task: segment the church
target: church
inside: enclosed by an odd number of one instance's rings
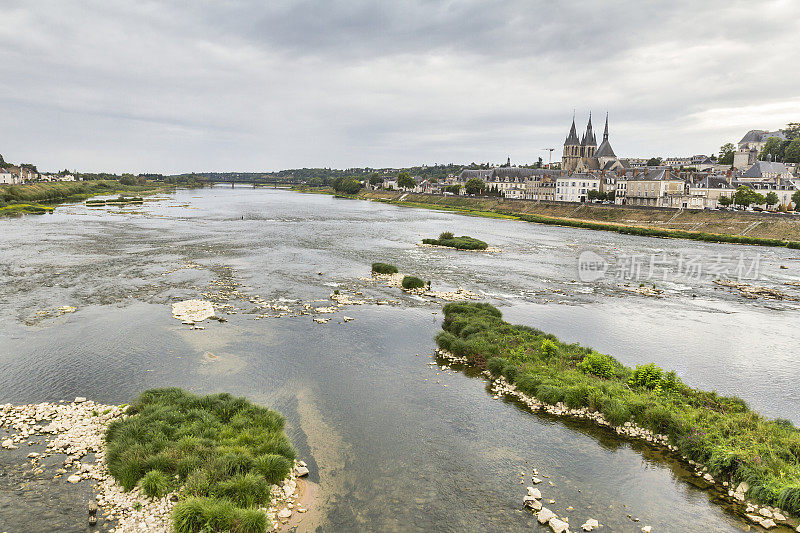
[[[577,136],[574,115],[570,131],[564,143],[561,168],[570,172],[613,171],[625,168],[615,154],[609,142],[608,121],[608,114],[606,118],[603,139],[598,148],[592,125],[591,112],[585,132],[580,140]]]

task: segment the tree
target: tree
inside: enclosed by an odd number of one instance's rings
[[[726,143],[720,147],[720,153],[719,158],[717,162],[722,165],[732,165],[734,157],[735,150],[735,146],[731,143]]]
[[[461,189],[460,185],[450,185],[445,187],[444,186],[444,191],[447,192],[457,195],[460,194],[460,189]]]
[[[785,146],[783,140],[777,137],[769,137],[757,156],[761,160],[766,160],[770,154],[771,156],[771,161],[782,161],[784,157]]]
[[[767,206],[772,206],[778,203],[778,197],[777,195],[774,191],[770,191],[765,197],[765,202]]]
[[[606,199],[606,195],[605,193],[598,190],[589,190],[587,194],[589,200],[601,200],[601,201]]]
[[[731,197],[727,196],[720,196],[719,200],[718,198],[718,203],[724,207],[728,207],[729,206],[733,203],[733,199]]]
[[[660,157],[653,157],[649,159],[648,158],[647,165],[648,167],[653,166],[660,166],[662,163],[662,158]]]
[[[615,190],[611,190],[606,192],[606,200],[612,202],[616,201],[615,200]]]
[[[795,191],[791,197],[792,201],[794,205],[794,209],[797,210],[800,205],[800,191]]]
[[[485,185],[481,179],[477,178],[472,178],[467,181],[465,185],[466,193],[471,195],[474,194],[478,194],[484,189]]]
[[[359,180],[353,177],[338,177],[333,181],[332,185],[335,191],[338,192],[348,194],[356,194],[360,190],[362,186]]]
[[[784,154],[784,161],[792,163],[800,163],[800,137],[796,137],[791,141],[785,149]]]
[[[376,172],[377,173],[372,173],[369,178],[369,183],[374,186],[375,186],[379,185],[383,183],[383,178],[380,174]]]
[[[752,204],[760,205],[765,203],[765,197],[746,186],[743,185],[738,187],[734,195],[734,203],[746,207]]]
[[[408,189],[416,187],[416,181],[412,178],[408,172],[403,171],[399,173],[398,178],[398,186],[401,188]]]

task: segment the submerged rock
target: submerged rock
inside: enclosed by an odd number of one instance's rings
[[[184,322],[199,322],[216,315],[211,301],[193,299],[174,303],[172,305],[172,311],[173,317]]]
[[[550,510],[546,508],[542,508],[537,515],[537,519],[541,525],[549,522],[553,518],[557,516]]]
[[[595,519],[589,519],[580,527],[585,531],[592,531],[597,528],[599,527],[599,522]]]

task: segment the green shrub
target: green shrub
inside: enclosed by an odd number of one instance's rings
[[[558,348],[556,344],[549,339],[545,339],[542,343],[541,348],[541,354],[544,359],[550,359],[554,357],[558,354]]]
[[[422,240],[423,244],[435,245],[449,247],[464,250],[484,250],[488,248],[488,244],[483,241],[467,236],[456,237],[450,232],[442,232],[438,239],[426,238]]]
[[[454,234],[451,232],[441,232],[439,236],[438,240],[449,240],[454,238]]]
[[[591,374],[606,379],[612,379],[614,376],[614,370],[615,362],[610,356],[592,351],[584,358],[582,362],[577,365],[578,369],[585,374]]]
[[[376,262],[371,265],[372,272],[382,274],[391,274],[398,273],[398,268],[394,265],[386,263]]]
[[[143,491],[148,497],[155,498],[160,498],[169,492],[170,488],[170,480],[165,473],[159,470],[149,470],[144,476],[141,481],[141,486]]]
[[[636,388],[643,388],[649,390],[653,390],[660,385],[663,371],[662,369],[653,363],[642,365],[637,365],[632,374],[629,380],[630,386]]]
[[[420,278],[413,276],[405,275],[402,281],[402,287],[406,289],[413,289],[425,287],[426,284],[425,281]]]

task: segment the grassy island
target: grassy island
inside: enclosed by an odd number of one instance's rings
[[[398,268],[394,265],[380,262],[376,262],[371,264],[371,269],[373,273],[382,274],[393,274],[398,273]]]
[[[483,241],[467,236],[456,237],[450,232],[444,232],[440,234],[438,239],[425,238],[422,242],[425,244],[440,246],[449,247],[461,250],[484,250],[488,248],[487,243]]]
[[[96,195],[102,195],[122,193],[155,193],[171,187],[167,185],[151,183],[144,185],[125,185],[115,180],[96,180],[77,182],[47,182],[18,185],[0,185],[0,216],[5,216],[21,214],[39,214],[53,211],[52,205],[62,202],[77,201],[83,200]],[[140,196],[126,198],[122,196],[118,199],[105,200],[104,203],[118,204],[139,203],[143,201]],[[98,202],[90,203],[86,205],[102,205]]]
[[[652,363],[629,368],[610,356],[580,345],[563,343],[554,336],[530,327],[510,324],[503,321],[499,310],[486,303],[451,303],[444,306],[443,331],[436,336],[438,347],[468,360],[470,364],[504,377],[521,391],[547,404],[564,403],[571,408],[585,408],[601,412],[606,420],[617,426],[630,422],[668,437],[684,456],[707,466],[711,474],[736,483],[745,481],[750,487],[748,495],[764,504],[777,506],[795,515],[800,514],[800,431],[788,420],[769,420],[750,410],[742,399],[690,388],[673,372],[666,372]]]
[[[278,483],[289,475],[295,458],[295,451],[284,432],[284,419],[280,414],[228,394],[197,396],[175,388],[147,390],[128,409],[128,416],[109,425],[106,435],[108,468],[112,476],[127,490],[139,485],[147,496],[160,497],[178,488],[181,500],[174,507],[172,516],[175,532],[180,533],[207,531],[231,531],[250,533],[266,531],[269,520],[260,508],[269,505],[272,485]]]
[[[407,275],[403,277],[401,284],[404,289],[416,289],[425,287],[427,284],[424,280],[415,276]]]

